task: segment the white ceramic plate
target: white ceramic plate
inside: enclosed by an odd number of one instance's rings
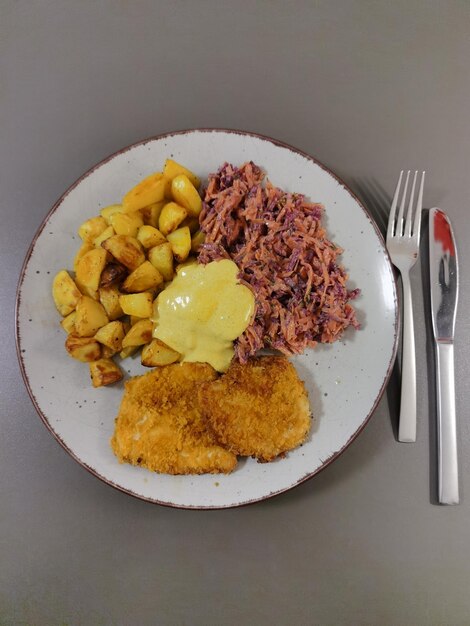
[[[72,457],[95,475],[116,488],[146,500],[176,507],[213,508],[237,506],[264,499],[289,489],[314,475],[338,456],[362,430],[377,405],[389,377],[397,347],[397,293],[390,262],[377,227],[352,192],[326,168],[307,155],[281,143],[262,136],[232,131],[205,129],[169,134],[136,144],[113,155],[90,170],[65,193],[51,210],[33,240],[20,277],[17,305],[17,341],[19,360],[29,394],[45,425]],[[354,302],[363,328],[356,332],[349,328],[341,342],[311,350],[293,360],[307,387],[315,420],[308,441],[282,459],[269,464],[260,464],[252,459],[242,460],[232,475],[172,476],[154,474],[144,469],[117,463],[109,444],[124,385],[96,389],[91,387],[87,365],[68,357],[64,349],[64,335],[51,295],[52,278],[59,269],[72,267],[74,255],[79,246],[78,226],[102,207],[120,201],[124,193],[145,175],[162,168],[166,157],[172,157],[204,177],[227,161],[238,164],[250,159],[263,167],[273,183],[287,190],[300,192],[326,206],[325,224],[332,239],[345,249],[342,260],[350,274],[350,287],[361,287],[362,295]],[[130,376],[145,371],[138,359],[127,359],[124,364]]]

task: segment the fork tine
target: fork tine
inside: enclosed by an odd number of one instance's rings
[[[422,213],[423,193],[424,184],[425,176],[425,170],[422,173],[419,191],[415,217],[414,222],[412,234],[414,236],[416,235],[419,240],[420,233],[421,217]]]
[[[415,171],[410,195],[409,200],[408,208],[404,230],[404,235],[411,237],[411,232],[413,213],[413,204],[415,192],[416,183],[418,171]]]
[[[403,219],[405,203],[407,193],[408,181],[409,183],[410,170],[408,170],[405,181],[405,184],[403,193],[400,206],[398,217],[396,231],[396,236],[401,236],[403,233]]]
[[[395,191],[390,211],[387,232],[387,238],[393,237],[395,229],[395,217],[398,198],[399,192],[401,185],[403,173],[403,169],[400,173],[397,185]]]

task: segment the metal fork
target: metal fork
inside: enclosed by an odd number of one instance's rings
[[[404,188],[397,217],[397,207],[403,176],[403,171],[401,171],[393,199],[389,218],[386,243],[392,262],[400,272],[402,280],[403,296],[403,329],[401,395],[398,440],[402,442],[416,442],[416,359],[411,285],[409,276],[411,268],[415,265],[419,252],[420,231],[425,171],[422,172],[420,186],[413,220],[413,204],[418,171],[415,171],[406,216],[404,212],[408,186],[411,171],[407,172]]]

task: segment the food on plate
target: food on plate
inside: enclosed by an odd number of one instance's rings
[[[153,471],[172,474],[230,473],[237,464],[236,455],[220,446],[217,442],[202,412],[202,407],[198,399],[198,387],[203,383],[215,380],[217,373],[210,365],[199,363],[181,363],[155,369],[142,376],[135,377],[126,383],[125,390],[115,425],[115,430],[111,443],[114,452],[120,461],[141,466]]]
[[[66,270],[60,270],[54,278],[53,282],[52,291],[54,302],[60,314],[66,317],[74,311],[81,296],[81,293],[73,280]]]
[[[94,387],[99,387],[108,385],[120,381],[123,377],[122,371],[116,363],[111,358],[102,358],[100,359],[89,363],[90,376]]]
[[[202,265],[194,264],[181,265],[174,280],[158,296],[155,302],[153,316],[155,326],[153,337],[161,340],[171,348],[181,354],[183,361],[209,363],[218,371],[227,371],[234,354],[233,342],[247,328],[253,316],[255,301],[252,290],[238,281],[238,267],[230,260],[226,259]]]
[[[217,379],[202,384],[199,390],[199,401],[219,443],[235,454],[255,457],[261,461],[270,461],[301,444],[306,438],[310,430],[311,420],[307,392],[294,367],[284,356],[262,356],[252,358],[245,364],[233,360],[228,372]]]
[[[329,240],[321,223],[323,205],[307,202],[303,195],[284,191],[267,182],[263,187],[264,172],[251,161],[238,168],[227,163],[210,176],[200,217],[201,229],[205,235],[205,243],[200,247],[198,261],[205,263],[224,258],[232,259],[240,269],[239,277],[254,289],[256,296],[256,312],[253,322],[236,342],[235,351],[237,359],[243,363],[262,348],[276,349],[287,355],[298,354],[308,347],[314,347],[317,342],[332,342],[340,338],[344,330],[350,326],[359,328],[354,309],[348,302],[358,295],[358,290],[348,291],[346,270],[337,260],[342,250]]]

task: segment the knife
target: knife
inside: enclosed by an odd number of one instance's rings
[[[438,498],[440,504],[459,504],[459,497],[455,395],[454,368],[454,334],[459,282],[458,277],[458,261],[455,240],[449,218],[440,208],[431,208],[429,215],[429,262],[432,326],[435,341],[436,371],[438,466]]]

